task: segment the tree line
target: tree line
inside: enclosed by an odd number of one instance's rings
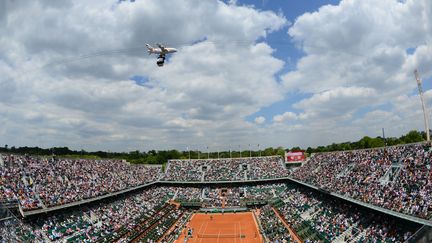
[[[355,142],[351,142],[333,143],[329,145],[325,146],[319,146],[315,148],[308,147],[306,150],[307,153],[326,152],[351,150],[372,148],[388,146],[392,146],[402,144],[414,143],[424,141],[426,140],[426,133],[413,130],[406,134],[399,137],[400,138],[394,137],[389,137],[384,139],[383,137],[379,136],[372,138],[368,136],[365,136],[361,139]]]
[[[24,154],[44,156],[51,156],[53,155],[62,157],[77,158],[102,159],[125,159],[131,163],[152,164],[162,164],[171,159],[183,159],[230,158],[268,156],[272,156],[276,155],[283,156],[286,151],[292,151],[305,150],[299,147],[287,148],[279,147],[275,148],[271,147],[258,151],[251,151],[247,150],[239,151],[204,152],[198,151],[158,150],[152,150],[145,152],[137,150],[128,152],[113,152],[99,151],[93,152],[82,150],[72,150],[67,147],[42,148],[38,147],[18,147],[5,145],[4,147],[0,147],[0,153],[9,153]],[[384,139],[380,136],[373,138],[366,136],[358,141],[354,142],[333,143],[327,146],[309,147],[305,151],[308,153],[337,151],[361,149],[397,145],[424,141],[426,138],[426,133],[413,130],[398,138],[392,137]]]
[[[167,160],[174,159],[189,159],[224,158],[235,158],[252,156],[253,157],[263,156],[284,155],[285,149],[281,147],[275,148],[270,147],[260,151],[251,151],[247,150],[239,151],[229,151],[213,152],[191,151],[165,150],[151,150],[146,152],[137,150],[128,152],[115,152],[97,151],[93,152],[82,150],[72,150],[67,147],[54,147],[50,148],[30,147],[26,146],[22,147],[18,147],[5,145],[4,147],[0,147],[0,153],[6,153],[23,154],[43,156],[50,156],[54,155],[59,157],[76,158],[99,159],[124,159],[131,163],[154,164],[162,164],[167,162]]]

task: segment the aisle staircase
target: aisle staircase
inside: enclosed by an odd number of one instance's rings
[[[344,243],[345,241],[345,237],[349,235],[349,233],[350,235],[354,228],[357,227],[357,223],[356,223],[352,225],[340,235],[332,242],[337,243]]]
[[[170,164],[171,164],[168,160],[168,164],[167,162],[164,173],[161,173],[161,177],[162,177],[167,174],[168,170],[169,172]]]
[[[33,192],[35,192],[35,199],[37,199],[39,203],[39,204],[43,209],[47,209],[46,205],[43,202],[39,195],[37,188],[35,184],[34,183],[32,188]]]
[[[175,200],[177,197],[179,189],[177,189],[174,194],[172,198],[172,200]]]
[[[386,185],[384,184],[392,183],[397,180],[398,177],[402,168],[402,164],[400,163],[396,163],[398,164],[392,164],[386,172],[379,180],[381,185]]]
[[[351,163],[347,165],[336,177],[337,178],[343,177],[344,176],[350,172],[355,165],[354,163]]]
[[[205,196],[205,192],[206,188],[204,188],[202,189],[201,198],[203,199],[207,198]]]
[[[317,210],[313,212],[309,215],[309,219],[310,219],[314,216],[322,211],[321,207],[320,209]]]
[[[366,234],[369,229],[370,228],[367,228],[365,229],[358,234],[355,238],[350,241],[350,243],[354,243],[361,242],[360,239],[365,239]]]
[[[315,210],[315,206],[313,206],[311,207],[300,215],[301,218],[305,220],[310,220],[312,218],[312,214],[313,214]]]

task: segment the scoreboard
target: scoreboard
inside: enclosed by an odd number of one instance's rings
[[[285,154],[285,158],[286,162],[290,162],[294,163],[303,162],[305,160],[305,156],[304,151],[292,151],[290,152],[286,152]]]

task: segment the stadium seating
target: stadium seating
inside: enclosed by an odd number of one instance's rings
[[[170,181],[239,181],[256,180],[278,178],[284,177],[288,175],[288,170],[286,169],[282,158],[277,156],[273,156],[271,157],[245,158],[221,159],[182,160],[171,160],[168,162],[167,169],[163,178],[163,180]]]
[[[429,147],[422,144],[407,145],[384,148],[342,152],[335,152],[316,154],[303,166],[292,173],[292,177],[302,181],[358,200],[395,211],[430,220],[432,216],[432,187],[431,158],[432,154]]]
[[[192,214],[191,212],[187,212],[187,211],[183,213],[180,218],[175,224],[171,231],[166,234],[162,239],[159,240],[162,242],[174,242],[174,240],[178,238],[183,232],[181,231],[184,229]]]
[[[409,238],[419,226],[408,224],[404,225],[387,216],[369,211],[330,196],[317,192],[313,190],[296,186],[288,186],[289,189],[280,194],[281,201],[273,205],[285,218],[300,238],[304,240],[324,242],[331,242],[340,239],[348,238],[354,230],[357,234],[351,239],[358,239],[369,236],[370,242],[403,242]]]
[[[122,235],[126,233],[135,226],[152,215],[161,208],[168,199],[167,194],[173,188],[161,188],[153,187],[138,193],[132,194],[127,197],[94,205],[70,212],[55,214],[48,217],[41,217],[26,224],[31,230],[29,234],[36,238],[38,232],[47,239],[54,240],[68,240],[75,243],[77,239],[91,241],[97,240],[110,242]]]
[[[202,192],[202,188],[198,187],[177,187],[175,190],[175,197],[174,199],[179,202],[183,202],[200,201],[201,196]]]
[[[201,160],[195,160],[191,161],[187,160],[170,160],[167,165],[167,170],[166,168],[164,179],[174,181],[201,181],[202,175],[203,174],[201,170],[203,165],[205,165],[205,161]]]
[[[206,194],[202,190],[218,191],[218,188],[191,188],[191,194],[186,192],[186,187],[162,186],[152,186],[141,191],[98,203],[94,203],[81,208],[61,212],[18,223],[21,225],[11,232],[11,227],[5,225],[6,220],[2,220],[0,226],[0,232],[10,232],[3,237],[26,239],[36,239],[72,242],[80,241],[85,242],[96,241],[100,242],[127,241],[138,238],[150,241],[155,241],[161,238],[174,224],[181,228],[182,223],[176,220],[183,218],[185,211],[164,203],[173,199],[174,195],[192,195],[199,200],[205,200]],[[405,222],[402,224],[388,217],[362,209],[339,199],[335,199],[312,190],[289,184],[274,183],[265,185],[233,187],[228,188],[235,196],[225,197],[227,205],[237,205],[237,200],[242,198],[239,193],[246,190],[251,198],[262,198],[273,203],[261,208],[260,221],[265,234],[272,242],[283,239],[290,240],[287,229],[273,211],[271,207],[275,208],[301,239],[306,239],[311,241],[328,242],[342,238],[357,241],[361,239],[372,239],[376,242],[401,242],[409,237],[419,226],[411,225]],[[254,208],[261,205],[253,205]]]
[[[269,242],[293,242],[288,230],[281,221],[275,214],[273,210],[271,209],[270,205],[265,205],[267,206],[262,207],[260,212],[259,217],[264,233],[266,237]]]
[[[18,200],[24,210],[30,210],[39,208],[56,206],[91,198],[126,189],[145,184],[149,182],[155,181],[160,177],[161,167],[133,165],[120,161],[112,160],[71,160],[65,159],[59,160],[55,160],[25,156],[17,156],[12,155],[3,157],[5,165],[0,167],[0,202],[5,202]]]
[[[1,241],[22,241],[103,242],[140,240],[152,242],[165,238],[173,239],[177,235],[169,232],[170,227],[181,228],[191,211],[177,208],[167,202],[184,205],[208,207],[212,208],[241,207],[261,208],[259,216],[264,233],[271,242],[284,239],[289,242],[292,238],[277,214],[287,223],[300,239],[321,242],[329,242],[341,240],[356,242],[404,242],[418,229],[419,225],[396,220],[391,217],[367,210],[360,207],[307,188],[292,184],[270,182],[263,184],[251,184],[250,180],[259,180],[285,177],[289,173],[280,157],[195,160],[171,160],[167,165],[166,173],[162,174],[160,167],[136,166],[121,161],[73,160],[62,159],[57,161],[27,156],[3,156],[4,166],[0,166],[0,202],[18,201],[24,210],[52,207],[112,193],[162,179],[169,182],[178,181],[196,182],[192,185],[165,186],[161,182],[157,185],[144,188],[67,211],[61,211],[30,220],[11,223],[10,219],[0,220]],[[425,219],[432,219],[431,194],[432,190],[431,155],[429,148],[420,144],[389,147],[389,148],[315,154],[309,161],[289,174],[293,178],[368,203]],[[250,181],[242,184],[201,184],[200,182],[219,181]]]
[[[125,234],[120,236],[116,241],[122,242],[125,241],[130,242],[134,240],[138,240],[144,242],[155,242],[161,238],[176,221],[180,218],[184,211],[178,209],[172,205],[166,204],[158,209],[153,211],[155,212],[149,217],[141,218],[141,222],[140,222],[133,228]]]

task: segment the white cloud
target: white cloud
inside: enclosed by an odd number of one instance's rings
[[[409,78],[412,74],[412,66],[405,66],[408,58],[406,50],[413,47],[423,47],[431,45],[431,30],[427,23],[432,22],[431,17],[425,14],[432,8],[430,1],[408,1],[404,3],[393,0],[371,1],[350,0],[352,1],[343,1],[337,6],[324,6],[317,12],[301,15],[289,30],[289,34],[304,51],[308,54],[297,63],[297,70],[289,73],[283,77],[285,86],[290,89],[296,88],[306,92],[318,92],[343,86],[356,86],[373,88],[387,93],[400,92],[414,86],[406,82],[407,75],[397,77],[399,73],[409,71]],[[422,71],[426,72],[432,68],[428,67]],[[389,85],[393,87],[389,90]]]
[[[254,119],[255,123],[259,125],[263,124],[266,120],[265,117],[261,116],[259,116]]]
[[[302,122],[305,133],[294,137],[289,133],[292,140],[297,139],[299,144],[325,144],[346,140],[353,140],[365,135],[378,136],[382,126],[394,128],[391,135],[398,136],[411,129],[422,129],[422,120],[417,116],[421,111],[421,106],[417,104],[402,110],[408,104],[400,104],[419,97],[410,95],[416,91],[413,72],[418,67],[424,79],[432,76],[432,63],[431,56],[432,40],[431,16],[432,2],[425,0],[418,1],[410,0],[405,1],[387,0],[380,1],[366,0],[342,0],[338,5],[321,7],[318,11],[304,14],[297,19],[288,32],[297,45],[305,54],[296,65],[296,69],[282,76],[283,84],[287,91],[307,94],[309,96],[292,105]],[[287,124],[283,126],[275,124],[275,128],[289,130],[296,124]],[[415,49],[413,54],[408,53],[407,49]],[[276,118],[281,119],[281,114]]]
[[[298,118],[298,117],[295,113],[291,112],[286,112],[280,115],[276,115],[273,117],[273,121],[276,122],[280,123],[281,122],[295,120],[299,119]]]
[[[185,144],[208,144],[249,143],[248,137],[255,126],[245,121],[245,117],[283,98],[283,92],[274,75],[283,68],[283,62],[273,57],[273,49],[265,43],[255,44],[257,39],[282,28],[288,23],[283,16],[270,11],[259,11],[250,6],[239,6],[214,0],[198,1],[163,1],[109,2],[67,1],[55,2],[39,0],[24,4],[14,1],[8,1],[0,3],[0,70],[5,78],[0,80],[0,104],[1,116],[0,143],[21,145],[58,146],[66,145],[75,148],[114,150],[183,148]],[[154,55],[149,57],[143,47],[145,43],[161,42],[179,48],[179,52],[171,56],[163,68],[156,67]],[[128,78],[135,75],[145,76],[149,81],[144,85],[138,85]],[[109,50],[123,49],[120,54]],[[207,39],[197,44],[192,43],[203,38]],[[79,55],[93,52],[89,57]]]
[[[375,133],[375,134],[383,128],[385,128],[389,133],[387,134],[394,134],[392,135],[398,134],[397,130],[406,130],[406,124],[399,115],[397,115],[390,111],[378,110],[375,110],[368,112],[362,117],[353,121],[353,126],[358,128],[362,128],[370,133]]]
[[[341,115],[344,116],[355,111],[365,105],[370,104],[375,100],[377,100],[377,94],[374,89],[359,87],[340,87],[315,94],[312,97],[304,99],[299,102],[294,104],[293,107],[305,111],[301,114],[303,118],[312,118],[316,119],[317,117],[321,118],[328,117],[334,118]]]
[[[114,150],[185,148],[186,144],[196,146],[204,144],[214,147],[223,144],[248,144],[255,141],[265,146],[317,145],[356,139],[364,135],[380,135],[380,126],[395,128],[390,133],[395,136],[414,128],[422,128],[421,107],[416,92],[413,70],[418,68],[424,80],[432,76],[432,4],[429,0],[408,1],[384,0],[344,0],[335,6],[324,6],[317,11],[299,16],[287,32],[305,55],[295,64],[295,70],[282,75],[280,84],[277,76],[284,66],[284,62],[274,57],[274,49],[265,43],[254,42],[288,25],[288,21],[280,14],[213,0],[137,1],[133,3],[126,1],[119,4],[115,1],[51,1],[39,0],[24,4],[16,1],[4,1],[0,3],[0,84],[0,144],[55,146],[65,145],[74,148]],[[269,118],[257,117],[252,123],[244,120],[251,115],[297,92],[305,97],[291,103],[290,110]],[[146,43],[162,42],[179,48],[179,52],[171,56],[163,68],[155,66],[155,56],[148,56],[142,45]],[[128,79],[134,75],[144,76],[148,81],[142,86]],[[79,55],[93,52],[89,59]],[[413,54],[407,53],[407,49],[414,49]],[[123,49],[121,53],[109,51]],[[193,45],[196,40],[205,40]]]

